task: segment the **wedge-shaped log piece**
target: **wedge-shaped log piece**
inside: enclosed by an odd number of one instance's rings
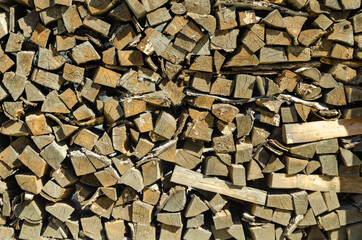
[[[20,97],[23,92],[24,91],[27,80],[27,79],[25,76],[11,72],[6,72],[3,77],[3,79],[2,81],[4,85],[9,92],[15,102],[19,97]]]
[[[86,155],[78,150],[76,151],[72,151],[70,154],[71,163],[72,163],[74,170],[77,176],[80,176],[96,172],[96,170]]]
[[[39,156],[39,154],[28,145],[21,154],[22,155],[19,155],[18,159],[33,172],[39,177],[42,177],[46,172],[47,168],[47,164],[45,160]]]
[[[177,166],[176,166],[172,174],[171,178],[171,182],[184,185],[191,187],[224,195],[234,198],[263,205],[265,204],[267,195],[265,191],[260,190],[248,187],[238,188],[233,187],[233,183],[212,177],[208,177],[202,174]]]
[[[226,62],[225,67],[232,67],[251,66],[255,66],[259,64],[259,61],[256,55],[251,51],[244,46],[246,45],[241,45],[243,46],[238,47],[234,54],[228,62]]]
[[[58,203],[49,203],[45,206],[45,210],[58,219],[63,222],[65,222],[71,215],[74,211],[75,209],[70,205],[66,203],[62,203],[60,202]]]
[[[35,195],[40,193],[43,186],[42,179],[37,177],[38,176],[27,174],[16,174],[15,177],[16,180],[18,185],[19,185],[22,190],[35,194]]]
[[[59,144],[54,141],[43,149],[40,153],[40,154],[47,162],[53,169],[58,169],[61,165],[61,164],[66,157],[67,155],[68,146],[65,144],[59,143],[61,144]]]
[[[82,19],[81,19],[77,10],[77,6],[75,5],[73,5],[69,7],[68,8],[62,15],[62,17],[64,24],[65,27],[69,34],[75,30],[81,26],[82,26]]]
[[[139,192],[143,190],[144,187],[143,178],[139,170],[138,170],[134,168],[131,168],[125,172],[121,177],[118,182],[119,184],[123,184],[129,186],[135,190]]]
[[[63,83],[63,79],[57,74],[55,74],[51,72],[45,71],[41,69],[34,69],[34,70],[31,76],[31,80],[41,85],[58,91]]]
[[[205,203],[197,196],[193,194],[191,197],[191,199],[185,211],[185,217],[190,218],[190,217],[194,217],[208,210],[209,209]]]
[[[295,158],[287,156],[285,156],[286,168],[287,174],[291,174],[289,175],[295,174],[303,170],[304,170],[308,163],[308,161],[306,160]]]
[[[89,41],[87,41],[83,43],[79,45],[78,45],[72,49],[72,57],[74,60],[78,65],[92,61],[100,60],[101,58],[97,51],[96,51],[92,45]]]

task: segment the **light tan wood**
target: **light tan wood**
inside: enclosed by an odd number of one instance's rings
[[[181,184],[199,189],[217,193],[238,199],[242,200],[256,203],[264,205],[266,200],[266,193],[263,191],[248,187],[244,187],[239,189],[232,188],[232,183],[211,177],[207,177],[201,174],[176,166],[171,178],[171,182]]]
[[[318,121],[306,123],[298,124],[287,124],[283,125],[283,138],[284,142],[288,144],[297,143],[310,142],[319,140],[357,135],[362,133],[362,129],[361,124],[362,120],[358,119],[339,119],[341,120],[327,121]]]
[[[283,173],[274,173],[269,175],[268,179],[268,183],[269,187],[273,188],[288,189],[296,188],[313,191],[333,191],[338,193],[343,192],[358,193],[362,192],[360,188],[360,177],[326,177],[318,175],[307,175],[299,174],[290,176]]]
[[[201,214],[209,209],[205,203],[197,196],[195,195],[191,195],[191,199],[189,202],[187,207],[185,211],[185,217],[190,218],[190,217],[194,217]]]

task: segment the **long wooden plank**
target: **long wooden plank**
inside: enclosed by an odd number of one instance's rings
[[[294,189],[296,188],[305,190],[316,191],[329,191],[349,193],[362,193],[362,177],[334,177],[319,175],[307,175],[301,174],[293,175],[289,175],[282,173],[273,173],[268,176],[268,185],[270,188],[281,189]]]
[[[215,178],[206,176],[200,173],[195,172],[191,170],[186,169],[176,165],[171,177],[171,182],[191,187],[193,188],[207,191],[217,193],[237,199],[258,204],[265,205],[267,194],[268,192],[257,189],[249,187],[238,187],[234,185],[230,182]]]
[[[282,129],[283,141],[287,144],[310,142],[327,139],[341,137],[351,136],[355,135],[362,134],[362,119],[339,119],[341,120],[325,121],[320,121],[310,122],[298,124],[287,124],[283,125]]]

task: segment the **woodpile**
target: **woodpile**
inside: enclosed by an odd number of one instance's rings
[[[172,239],[254,239],[258,240],[305,239],[362,239],[362,180],[361,176],[362,128],[362,21],[361,0],[268,0],[262,1],[234,0],[0,0],[0,239],[134,239],[139,240]]]

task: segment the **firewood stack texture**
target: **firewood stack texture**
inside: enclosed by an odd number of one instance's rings
[[[361,176],[362,128],[362,21],[361,0],[268,0],[262,1],[230,0],[6,0],[0,2],[0,239],[73,239],[198,240],[217,239],[258,240],[339,239],[362,240],[362,180]]]

